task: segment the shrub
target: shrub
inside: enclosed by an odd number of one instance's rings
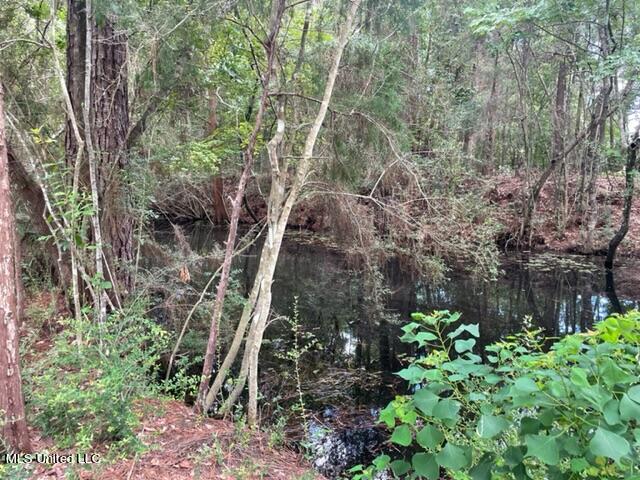
[[[401,457],[393,459],[388,455],[381,455],[368,467],[353,467],[354,479],[373,478],[376,472],[390,470],[396,477],[438,479],[443,471],[451,478],[470,478],[474,480],[517,479],[639,478],[640,424],[640,313],[634,311],[623,316],[615,315],[596,325],[595,331],[567,336],[545,350],[539,331],[527,331],[485,348],[486,360],[473,353],[479,333],[478,325],[462,325],[452,328],[461,315],[437,310],[429,315],[413,314],[413,322],[403,327],[402,341],[416,344],[419,349],[427,352],[397,374],[410,383],[414,393],[397,397],[381,411],[379,419],[392,431],[390,442],[400,449]]]
[[[115,442],[121,451],[136,447],[136,441],[133,430],[138,420],[132,409],[132,402],[135,398],[151,393],[151,381],[157,367],[160,354],[167,342],[167,334],[163,329],[151,321],[138,314],[125,315],[114,314],[102,325],[86,321],[69,321],[62,333],[57,336],[51,351],[42,359],[27,370],[27,400],[35,414],[35,423],[44,433],[53,437],[60,447],[74,447],[87,449],[97,442]]]

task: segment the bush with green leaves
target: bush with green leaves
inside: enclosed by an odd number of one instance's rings
[[[153,393],[153,382],[161,353],[166,349],[168,335],[161,327],[140,314],[134,313],[114,313],[102,324],[86,321],[69,320],[63,331],[54,340],[54,345],[45,357],[29,366],[25,373],[26,395],[30,409],[35,415],[34,422],[44,433],[53,437],[60,447],[73,447],[87,449],[99,442],[112,443],[121,452],[137,448],[137,442],[133,430],[137,423],[137,417],[133,409],[133,400]]]
[[[351,469],[355,480],[374,478],[376,472],[388,470],[397,478],[450,478],[470,478],[474,480],[509,479],[640,479],[640,312],[634,311],[623,315],[614,315],[595,325],[594,331],[566,336],[546,349],[540,330],[521,333],[485,348],[486,360],[473,352],[480,326],[462,324],[454,328],[461,315],[438,310],[430,315],[412,314],[413,322],[403,327],[402,341],[415,344],[424,353],[397,374],[412,386],[413,394],[396,397],[380,414],[379,418],[391,431],[390,441],[400,455],[379,455],[369,467],[358,466]]]

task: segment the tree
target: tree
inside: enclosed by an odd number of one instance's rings
[[[267,206],[267,233],[262,249],[257,274],[233,341],[243,338],[250,318],[251,322],[245,342],[245,347],[238,381],[222,409],[226,411],[235,403],[248,380],[249,384],[249,396],[247,413],[249,422],[253,424],[257,423],[258,373],[259,367],[258,358],[271,307],[271,288],[282,241],[291,211],[297,201],[312,166],[315,145],[326,116],[333,93],[343,52],[350,37],[360,0],[352,0],[337,39],[320,105],[307,133],[299,160],[295,167],[289,163],[289,158],[282,154],[282,146],[285,136],[285,96],[274,93],[277,100],[276,109],[276,130],[267,145],[271,183]],[[235,359],[235,353],[230,351],[204,400],[204,409],[208,410],[212,405],[227,374],[229,366]]]
[[[640,144],[640,132],[636,132],[633,137],[627,148],[627,159],[625,169],[625,178],[624,203],[620,227],[610,241],[608,247],[604,265],[607,270],[612,270],[617,248],[624,239],[628,231],[631,209],[633,203],[636,169],[637,151]]]
[[[217,345],[218,326],[222,315],[222,310],[227,290],[237,232],[238,223],[246,186],[253,165],[254,151],[258,135],[262,127],[263,118],[268,105],[271,79],[273,72],[277,47],[276,42],[285,6],[285,0],[273,0],[269,34],[263,43],[267,60],[267,65],[262,80],[262,91],[255,123],[244,152],[244,166],[238,182],[236,193],[232,205],[232,212],[225,250],[225,255],[222,267],[221,277],[218,283],[215,301],[211,320],[210,329],[196,404],[196,410],[207,411],[211,404],[205,401],[209,387],[214,357]],[[236,352],[239,347],[239,343],[234,341],[232,347]]]
[[[19,332],[21,316],[21,278],[15,220],[11,196],[6,136],[4,118],[4,89],[0,81],[0,406],[2,438],[7,447],[22,452],[30,450],[30,441],[26,423],[19,358]]]
[[[124,297],[133,287],[130,265],[133,259],[133,238],[134,222],[130,210],[125,172],[128,165],[129,108],[128,83],[127,34],[116,26],[117,19],[112,12],[93,9],[90,0],[67,0],[67,86],[73,110],[69,112],[65,147],[68,163],[72,165],[77,157],[78,142],[71,123],[75,121],[83,137],[86,154],[81,173],[84,188],[96,190],[97,200],[93,203],[99,214],[99,220],[93,228],[93,239],[101,250],[104,238],[104,258],[96,259],[96,268],[105,259],[107,280],[111,280],[117,296]],[[91,168],[95,169],[95,178],[91,179]]]

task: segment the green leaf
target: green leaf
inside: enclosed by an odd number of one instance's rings
[[[393,403],[389,403],[384,409],[380,411],[379,417],[379,421],[385,423],[388,428],[395,426],[396,411]]]
[[[447,335],[448,338],[455,338],[462,334],[462,333],[466,331],[476,338],[479,337],[479,328],[478,324],[462,324],[455,330]]]
[[[391,461],[390,465],[392,472],[393,470],[394,475],[399,476],[404,475],[410,470],[411,466],[407,461],[403,460],[396,460],[392,462]]]
[[[433,416],[439,419],[445,420],[446,419],[456,419],[460,406],[459,402],[449,399],[440,400],[433,410]]]
[[[440,445],[444,439],[444,435],[435,427],[431,425],[427,425],[417,434],[416,439],[419,445],[426,449],[434,449]]]
[[[425,388],[422,388],[415,393],[413,397],[414,404],[426,415],[430,417],[433,413],[434,406],[441,400],[438,396],[431,391]]]
[[[640,419],[640,405],[632,400],[627,393],[623,395],[619,405],[620,417],[622,420],[627,421],[635,419]]]
[[[521,419],[520,428],[520,435],[524,436],[528,434],[536,434],[540,431],[542,424],[538,419],[531,417],[525,417]]]
[[[410,428],[406,425],[400,425],[395,428],[393,433],[391,437],[391,442],[398,444],[402,446],[407,446],[411,444],[412,437]]]
[[[422,346],[428,342],[434,341],[438,339],[434,334],[427,332],[421,332],[417,334],[416,333],[415,340],[419,342],[421,346]]]
[[[401,328],[402,331],[406,333],[412,333],[416,328],[420,327],[420,324],[413,322],[412,322],[405,325]]]
[[[584,471],[585,470],[590,467],[590,465],[586,460],[585,458],[581,457],[579,458],[575,458],[571,460],[570,465],[571,471],[575,473],[579,473]]]
[[[478,435],[482,438],[492,438],[494,437],[503,431],[509,426],[509,422],[505,418],[489,415],[482,415],[479,420],[477,426],[476,431]]]
[[[627,394],[631,400],[635,401],[636,403],[640,403],[640,385],[635,385],[628,390]]]
[[[619,403],[617,399],[612,399],[604,405],[603,414],[604,418],[607,424],[612,425],[617,425],[620,421],[619,407]]]
[[[383,470],[389,465],[391,458],[387,455],[383,454],[375,458],[372,462],[374,466],[375,466],[377,470]]]
[[[611,431],[599,427],[596,431],[594,436],[589,443],[589,450],[595,455],[610,458],[616,461],[630,452],[630,444],[625,438]]]
[[[434,455],[427,453],[415,453],[412,458],[412,463],[415,473],[430,480],[438,480],[440,477],[440,471],[439,466],[435,459]]]
[[[481,458],[477,464],[469,471],[469,475],[471,476],[472,480],[491,480],[491,470],[494,464],[495,460],[495,455],[491,453],[486,453]]]
[[[526,457],[536,457],[544,463],[548,465],[556,465],[559,461],[559,447],[555,437],[546,435],[525,435],[525,443],[527,447],[527,452]]]
[[[409,367],[402,370],[396,373],[399,376],[411,384],[415,384],[420,383],[424,380],[424,376],[426,371],[423,367],[416,365],[410,365]]]
[[[511,467],[514,467],[522,463],[524,456],[524,447],[511,446],[506,449],[504,455],[503,453],[503,458],[506,464]]]
[[[514,383],[512,387],[512,394],[528,394],[539,391],[539,389],[535,381],[528,377],[522,377],[517,379]]]
[[[454,344],[455,351],[458,353],[461,353],[472,350],[476,343],[476,339],[469,339],[467,340],[456,340]]]
[[[630,375],[619,367],[611,358],[605,358],[602,362],[600,368],[600,376],[606,385],[611,386],[620,383],[628,383],[633,381],[634,377]]]
[[[575,385],[579,387],[586,388],[590,386],[590,384],[587,378],[587,373],[583,368],[575,367],[571,369],[570,377],[570,381]]]
[[[448,442],[443,449],[436,455],[436,461],[442,466],[451,470],[459,470],[469,465],[470,461],[468,451],[461,447]]]

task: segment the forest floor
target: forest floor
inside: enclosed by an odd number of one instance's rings
[[[141,417],[137,435],[144,446],[144,452],[132,458],[119,459],[109,462],[82,466],[60,463],[52,465],[38,465],[33,473],[32,479],[59,479],[76,478],[84,480],[158,480],[215,479],[226,480],[259,479],[311,480],[323,478],[311,470],[300,455],[284,446],[270,446],[268,434],[239,428],[231,421],[200,417],[181,401],[162,399],[145,399],[137,402],[136,407]],[[50,439],[42,436],[38,431],[32,429],[31,434],[34,452],[56,452],[62,454],[75,453],[71,451],[58,451]],[[104,459],[107,454],[103,446],[95,449]],[[69,477],[69,470],[73,470],[77,477]]]
[[[558,230],[558,204],[553,182],[547,182],[540,195],[534,218],[534,249],[570,253],[588,253],[585,249],[585,229],[576,213],[577,201],[570,195],[568,206],[568,220],[562,234]],[[597,206],[597,221],[593,237],[594,251],[603,251],[620,225],[623,207],[624,178],[620,176],[611,176],[598,179],[596,192]],[[516,207],[526,190],[524,179],[510,175],[499,175],[490,179],[494,187],[489,190],[488,199],[496,205],[501,213],[499,220],[505,226],[504,235],[515,234],[519,228],[519,218]],[[618,250],[619,255],[640,257],[640,203],[638,187],[637,185],[630,217],[629,231]],[[569,191],[575,191],[577,180],[573,179],[569,181]]]
[[[71,478],[81,480],[240,480],[247,479],[320,480],[324,478],[312,470],[302,455],[286,446],[282,432],[263,430],[251,430],[244,425],[233,421],[202,417],[181,401],[161,396],[136,400],[133,405],[139,421],[135,434],[141,445],[140,453],[124,456],[99,443],[90,453],[97,453],[102,460],[98,463],[85,465],[61,463],[49,464],[29,463],[30,476],[26,477],[35,480],[66,480]],[[26,301],[26,315],[21,334],[27,346],[23,362],[34,362],[52,352],[54,335],[61,327],[59,321],[69,315],[61,296],[48,290],[28,294]],[[33,453],[55,453],[61,455],[77,454],[76,449],[60,449],[53,440],[31,425],[30,432]]]

